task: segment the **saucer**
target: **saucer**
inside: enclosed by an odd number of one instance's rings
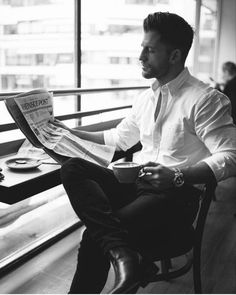
[[[20,157],[18,158],[12,158],[8,160],[5,162],[8,168],[16,170],[25,170],[34,169],[38,167],[38,166],[42,164],[41,161],[41,160],[33,158],[24,157]]]

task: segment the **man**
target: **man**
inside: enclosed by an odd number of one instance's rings
[[[232,62],[225,62],[222,67],[223,75],[223,79],[225,83],[224,90],[223,88],[223,93],[228,96],[231,102],[232,108],[231,115],[232,113],[233,120],[236,125],[236,64]]]
[[[136,161],[143,164],[145,175],[137,180],[135,184],[120,184],[111,170],[77,158],[71,159],[64,164],[61,171],[62,181],[75,211],[86,227],[79,250],[77,268],[69,293],[100,293],[106,281],[110,263],[112,263],[115,273],[115,283],[109,293],[127,293],[135,292],[141,283],[156,270],[149,261],[149,245],[162,245],[167,234],[177,233],[179,229],[183,230],[191,225],[197,212],[199,191],[193,184],[199,184],[217,180],[221,180],[236,174],[236,132],[230,116],[230,104],[227,97],[191,76],[184,66],[193,38],[193,30],[185,20],[176,14],[159,12],[148,15],[143,24],[144,34],[140,58],[143,77],[147,79],[156,78],[151,87],[137,98],[129,115],[114,129],[102,132],[91,133],[82,131],[70,131],[82,138],[102,144],[115,145],[118,150],[126,150],[138,142],[142,142],[142,149]],[[63,124],[55,122],[59,126],[69,129]]]

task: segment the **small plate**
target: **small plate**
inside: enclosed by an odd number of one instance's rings
[[[8,168],[18,170],[25,170],[34,169],[38,167],[38,166],[42,164],[41,160],[33,158],[23,157],[19,157],[21,158],[14,158],[10,159],[5,162]]]

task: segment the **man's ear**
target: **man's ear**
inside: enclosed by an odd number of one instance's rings
[[[169,62],[172,64],[174,64],[181,61],[182,55],[181,51],[178,49],[174,49],[171,53],[169,58]]]

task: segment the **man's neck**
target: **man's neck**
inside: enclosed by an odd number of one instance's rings
[[[232,76],[230,80],[234,79],[236,77],[236,73],[233,75]]]
[[[165,77],[157,79],[160,85],[164,85],[173,80],[184,70],[184,65],[181,65],[177,67],[171,69]]]

